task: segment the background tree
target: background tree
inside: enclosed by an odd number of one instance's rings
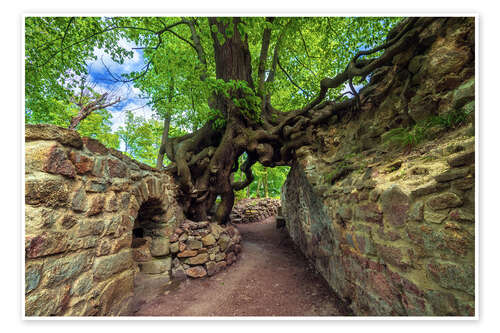
[[[95,90],[95,84],[89,83],[87,79],[83,77],[79,88],[79,92],[70,97],[70,101],[79,108],[76,116],[72,117],[68,128],[74,130],[75,130],[81,121],[85,119],[97,110],[105,109],[118,103],[121,101],[121,97],[115,97],[111,94],[109,92],[99,93]]]

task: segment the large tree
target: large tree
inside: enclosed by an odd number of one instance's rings
[[[425,24],[416,24],[419,19],[431,22],[433,18],[406,18],[396,25],[398,18],[285,17],[159,18],[66,18],[55,18],[26,18],[26,86],[27,108],[36,108],[39,96],[62,93],[55,82],[68,75],[83,74],[85,61],[93,57],[92,50],[101,46],[119,62],[130,53],[118,44],[119,39],[134,41],[144,53],[145,65],[141,70],[125,75],[108,74],[116,81],[133,82],[149,100],[154,109],[166,120],[160,152],[173,162],[167,168],[176,176],[183,194],[180,199],[188,217],[197,221],[205,220],[217,197],[221,198],[214,217],[220,224],[226,222],[234,202],[234,192],[245,188],[253,181],[252,166],[257,162],[267,167],[291,165],[296,149],[310,142],[315,126],[335,114],[360,108],[359,85],[369,89],[368,79],[377,69],[391,63],[393,57],[407,48]],[[191,133],[176,137],[168,137],[168,128],[171,123]],[[234,181],[234,173],[245,174],[244,180]],[[243,153],[246,158],[242,164],[238,162]]]

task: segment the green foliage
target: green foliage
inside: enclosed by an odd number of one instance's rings
[[[430,126],[435,126],[440,127],[446,129],[453,129],[465,124],[468,120],[469,122],[472,112],[463,108],[458,110],[454,110],[444,114],[432,117],[429,121]]]
[[[241,92],[229,94],[236,106],[240,105],[243,115],[259,122],[260,101],[252,89],[240,82],[216,83],[212,33],[221,34],[220,42],[234,33],[234,25],[229,17],[218,18],[225,26],[224,36],[215,25],[210,26],[206,17],[184,18],[195,21],[201,44],[206,53],[206,67],[202,65],[191,45],[185,41],[191,41],[191,32],[187,24],[180,24],[171,29],[175,34],[166,32],[162,34],[160,44],[156,31],[180,21],[178,17],[27,17],[25,22],[26,80],[26,109],[40,119],[47,118],[47,109],[53,107],[52,101],[66,101],[81,77],[88,73],[87,63],[97,58],[94,50],[101,49],[119,64],[133,55],[132,50],[122,47],[120,41],[130,41],[142,47],[144,59],[149,65],[147,73],[142,71],[129,73],[125,78],[136,79],[133,83],[150,102],[150,104],[162,119],[167,113],[172,115],[172,125],[189,132],[198,129],[213,116],[207,102],[214,91],[227,93],[232,89]],[[266,27],[272,30],[267,66],[269,68],[274,48],[278,47],[280,64],[304,91],[299,91],[279,68],[276,72],[274,82],[265,86],[272,95],[272,103],[276,108],[286,110],[301,107],[317,93],[321,78],[334,75],[344,69],[351,56],[361,47],[366,48],[379,43],[400,18],[346,17],[276,17],[272,24],[263,17],[243,17],[235,28],[248,40],[255,83],[257,80],[257,70],[262,40],[262,33]],[[199,80],[202,71],[215,85]],[[339,91],[331,91],[328,97],[332,98]]]
[[[127,112],[127,118],[124,126],[120,127],[117,133],[125,145],[124,153],[131,157],[150,166],[155,166],[156,162],[157,154],[161,141],[161,136],[163,128],[161,122],[155,119],[147,119],[140,116],[136,116],[131,112]]]
[[[25,21],[25,83],[26,109],[40,118],[44,117],[44,113],[51,112],[45,108],[49,103],[46,101],[67,101],[72,93],[71,89],[76,88],[81,77],[88,73],[86,62],[97,59],[93,48],[101,48],[118,63],[123,63],[124,59],[132,56],[132,51],[119,46],[118,40],[126,36],[118,29],[112,29],[112,24],[109,19],[98,17],[27,17]],[[107,33],[99,33],[107,29]]]
[[[216,94],[221,95],[230,100],[239,110],[245,117],[254,121],[259,122],[261,121],[260,117],[261,109],[261,99],[256,94],[253,89],[249,87],[248,82],[240,80],[233,80],[225,81],[221,79],[215,79],[211,78],[207,80],[207,84]],[[215,114],[219,116],[223,114],[219,112]]]
[[[235,192],[235,200],[238,200],[249,197],[254,198],[261,197],[261,198],[266,196],[265,189],[267,185],[268,196],[272,198],[280,198],[281,189],[291,168],[287,166],[279,166],[272,168],[265,167],[258,162],[252,166],[252,170],[254,177],[254,181],[245,189]],[[245,177],[242,173],[238,172],[234,176],[234,181],[240,181]],[[240,157],[240,166],[245,157]]]
[[[431,138],[432,129],[442,129],[447,130],[454,129],[465,124],[466,122],[470,121],[471,112],[464,108],[457,110],[453,110],[447,113],[441,114],[443,115],[432,116],[425,120],[407,128],[396,128],[388,131],[382,135],[382,139],[385,144],[392,147],[397,147],[411,149],[423,141]]]
[[[102,109],[95,111],[89,116],[79,123],[76,129],[81,136],[95,138],[108,147],[118,149],[119,147],[119,138],[117,134],[112,133],[111,126],[112,114],[106,110]],[[49,99],[44,102],[47,111],[43,113],[25,112],[25,117],[26,123],[36,124],[37,123],[47,123],[67,128],[70,122],[71,118],[77,115],[78,109],[73,105],[52,99]]]
[[[427,124],[420,124],[414,126],[410,128],[398,128],[392,129],[388,131],[382,135],[382,139],[385,144],[392,147],[403,147],[410,148],[415,146],[426,138],[426,133],[428,128]]]
[[[222,113],[209,107],[208,102],[215,93],[229,99],[244,117],[257,123],[261,121],[261,100],[247,82],[239,81],[225,82],[216,78],[212,32],[221,45],[238,31],[248,42],[254,83],[258,81],[258,67],[264,29],[271,29],[271,38],[266,67],[266,76],[270,74],[271,62],[275,48],[279,50],[280,67],[276,69],[273,82],[265,85],[266,92],[271,94],[271,101],[276,109],[288,110],[300,108],[317,95],[320,79],[338,74],[359,48],[368,48],[382,42],[388,31],[398,22],[399,18],[347,17],[276,17],[272,23],[261,17],[245,17],[235,26],[229,17],[217,18],[226,28],[222,32],[205,17],[27,17],[25,21],[25,34],[26,121],[52,123],[66,127],[75,111],[67,104],[81,78],[88,73],[87,64],[97,58],[95,50],[99,50],[110,56],[116,63],[123,64],[126,59],[133,56],[133,51],[122,46],[124,41],[132,42],[141,48],[148,69],[126,74],[123,78],[132,80],[134,85],[156,113],[155,119],[145,119],[131,113],[127,114],[126,124],[115,134],[111,133],[109,112],[102,109],[81,122],[78,130],[113,147],[118,147],[118,136],[128,155],[153,166],[159,146],[162,129],[162,121],[168,114],[171,118],[170,136],[197,130],[208,121],[213,121],[213,127],[223,129],[227,122]],[[257,163],[253,168],[257,178],[250,186],[251,195],[265,195],[263,186],[256,186],[267,178],[269,196],[277,196],[288,171],[288,167],[265,168]],[[193,20],[206,56],[205,62],[201,61],[194,47],[188,24],[177,24],[182,20]],[[332,99],[340,92],[342,87],[329,92],[327,98]],[[175,24],[159,37],[156,32]],[[294,80],[294,85],[284,71]]]
[[[220,110],[214,109],[210,109],[209,112],[209,117],[208,119],[213,121],[213,128],[217,130],[219,129],[223,129],[226,125],[226,120],[224,117],[224,116]]]

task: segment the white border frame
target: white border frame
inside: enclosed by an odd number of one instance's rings
[[[61,320],[100,321],[145,320],[149,321],[166,320],[176,321],[231,320],[262,320],[285,321],[293,320],[306,321],[333,321],[344,320],[377,321],[382,320],[403,321],[433,321],[437,320],[452,321],[479,321],[479,222],[479,167],[475,171],[475,315],[470,317],[428,316],[332,316],[324,317],[315,316],[285,317],[258,316],[246,317],[208,317],[204,316],[196,317],[177,317],[163,316],[147,317],[143,316],[139,317],[124,316],[120,317],[65,317],[61,316],[47,317],[39,317],[25,316],[25,258],[24,254],[25,231],[25,206],[24,202],[25,196],[25,120],[24,116],[25,102],[25,70],[24,66],[25,50],[25,40],[24,21],[27,16],[122,16],[136,17],[141,16],[159,16],[172,17],[185,15],[196,16],[208,16],[212,15],[223,16],[255,16],[272,15],[288,17],[302,16],[307,17],[323,16],[340,17],[350,16],[427,17],[475,17],[475,23],[475,160],[477,165],[479,161],[479,138],[480,134],[479,127],[480,114],[479,95],[480,73],[479,68],[479,14],[474,12],[454,13],[445,13],[437,11],[433,13],[412,13],[406,12],[384,13],[375,11],[371,13],[341,12],[329,15],[325,12],[321,13],[316,11],[292,12],[281,12],[274,10],[255,11],[209,10],[204,12],[174,11],[166,14],[136,11],[132,14],[126,11],[113,13],[102,11],[62,11],[57,13],[41,11],[26,11],[21,14],[19,33],[20,37],[21,57],[19,61],[19,69],[21,73],[20,88],[21,108],[20,112],[21,122],[21,189],[20,193],[21,211],[20,250],[19,255],[21,266],[21,287],[19,291],[21,298],[21,319],[25,321],[57,321]]]

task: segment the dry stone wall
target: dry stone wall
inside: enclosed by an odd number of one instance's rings
[[[454,129],[431,126],[431,138],[413,147],[388,147],[383,142],[384,132],[408,123],[408,116],[417,123],[439,114],[443,120],[453,111],[474,110],[474,18],[436,19],[419,37],[419,41],[404,54],[394,58],[392,66],[382,69],[371,78],[374,84],[370,92],[362,92],[362,98],[367,97],[360,110],[335,118],[315,130],[314,144],[297,149],[297,161],[291,170],[282,191],[282,207],[287,229],[293,239],[337,293],[346,300],[356,315],[373,315],[446,316],[451,315],[472,316],[475,312],[475,144],[473,121]]]
[[[234,262],[241,250],[239,243],[242,238],[233,226],[223,227],[207,222],[196,223],[186,220],[176,200],[177,188],[171,176],[131,159],[118,151],[107,148],[94,139],[80,137],[77,132],[50,125],[26,125],[25,176],[25,316],[57,316],[128,315],[133,294],[135,273],[158,274],[171,278],[202,277],[213,274]]]
[[[277,215],[281,205],[280,199],[267,198],[263,198],[255,199],[246,198],[239,201],[235,204],[230,215],[231,222],[236,223],[251,223],[260,221],[271,216]]]

